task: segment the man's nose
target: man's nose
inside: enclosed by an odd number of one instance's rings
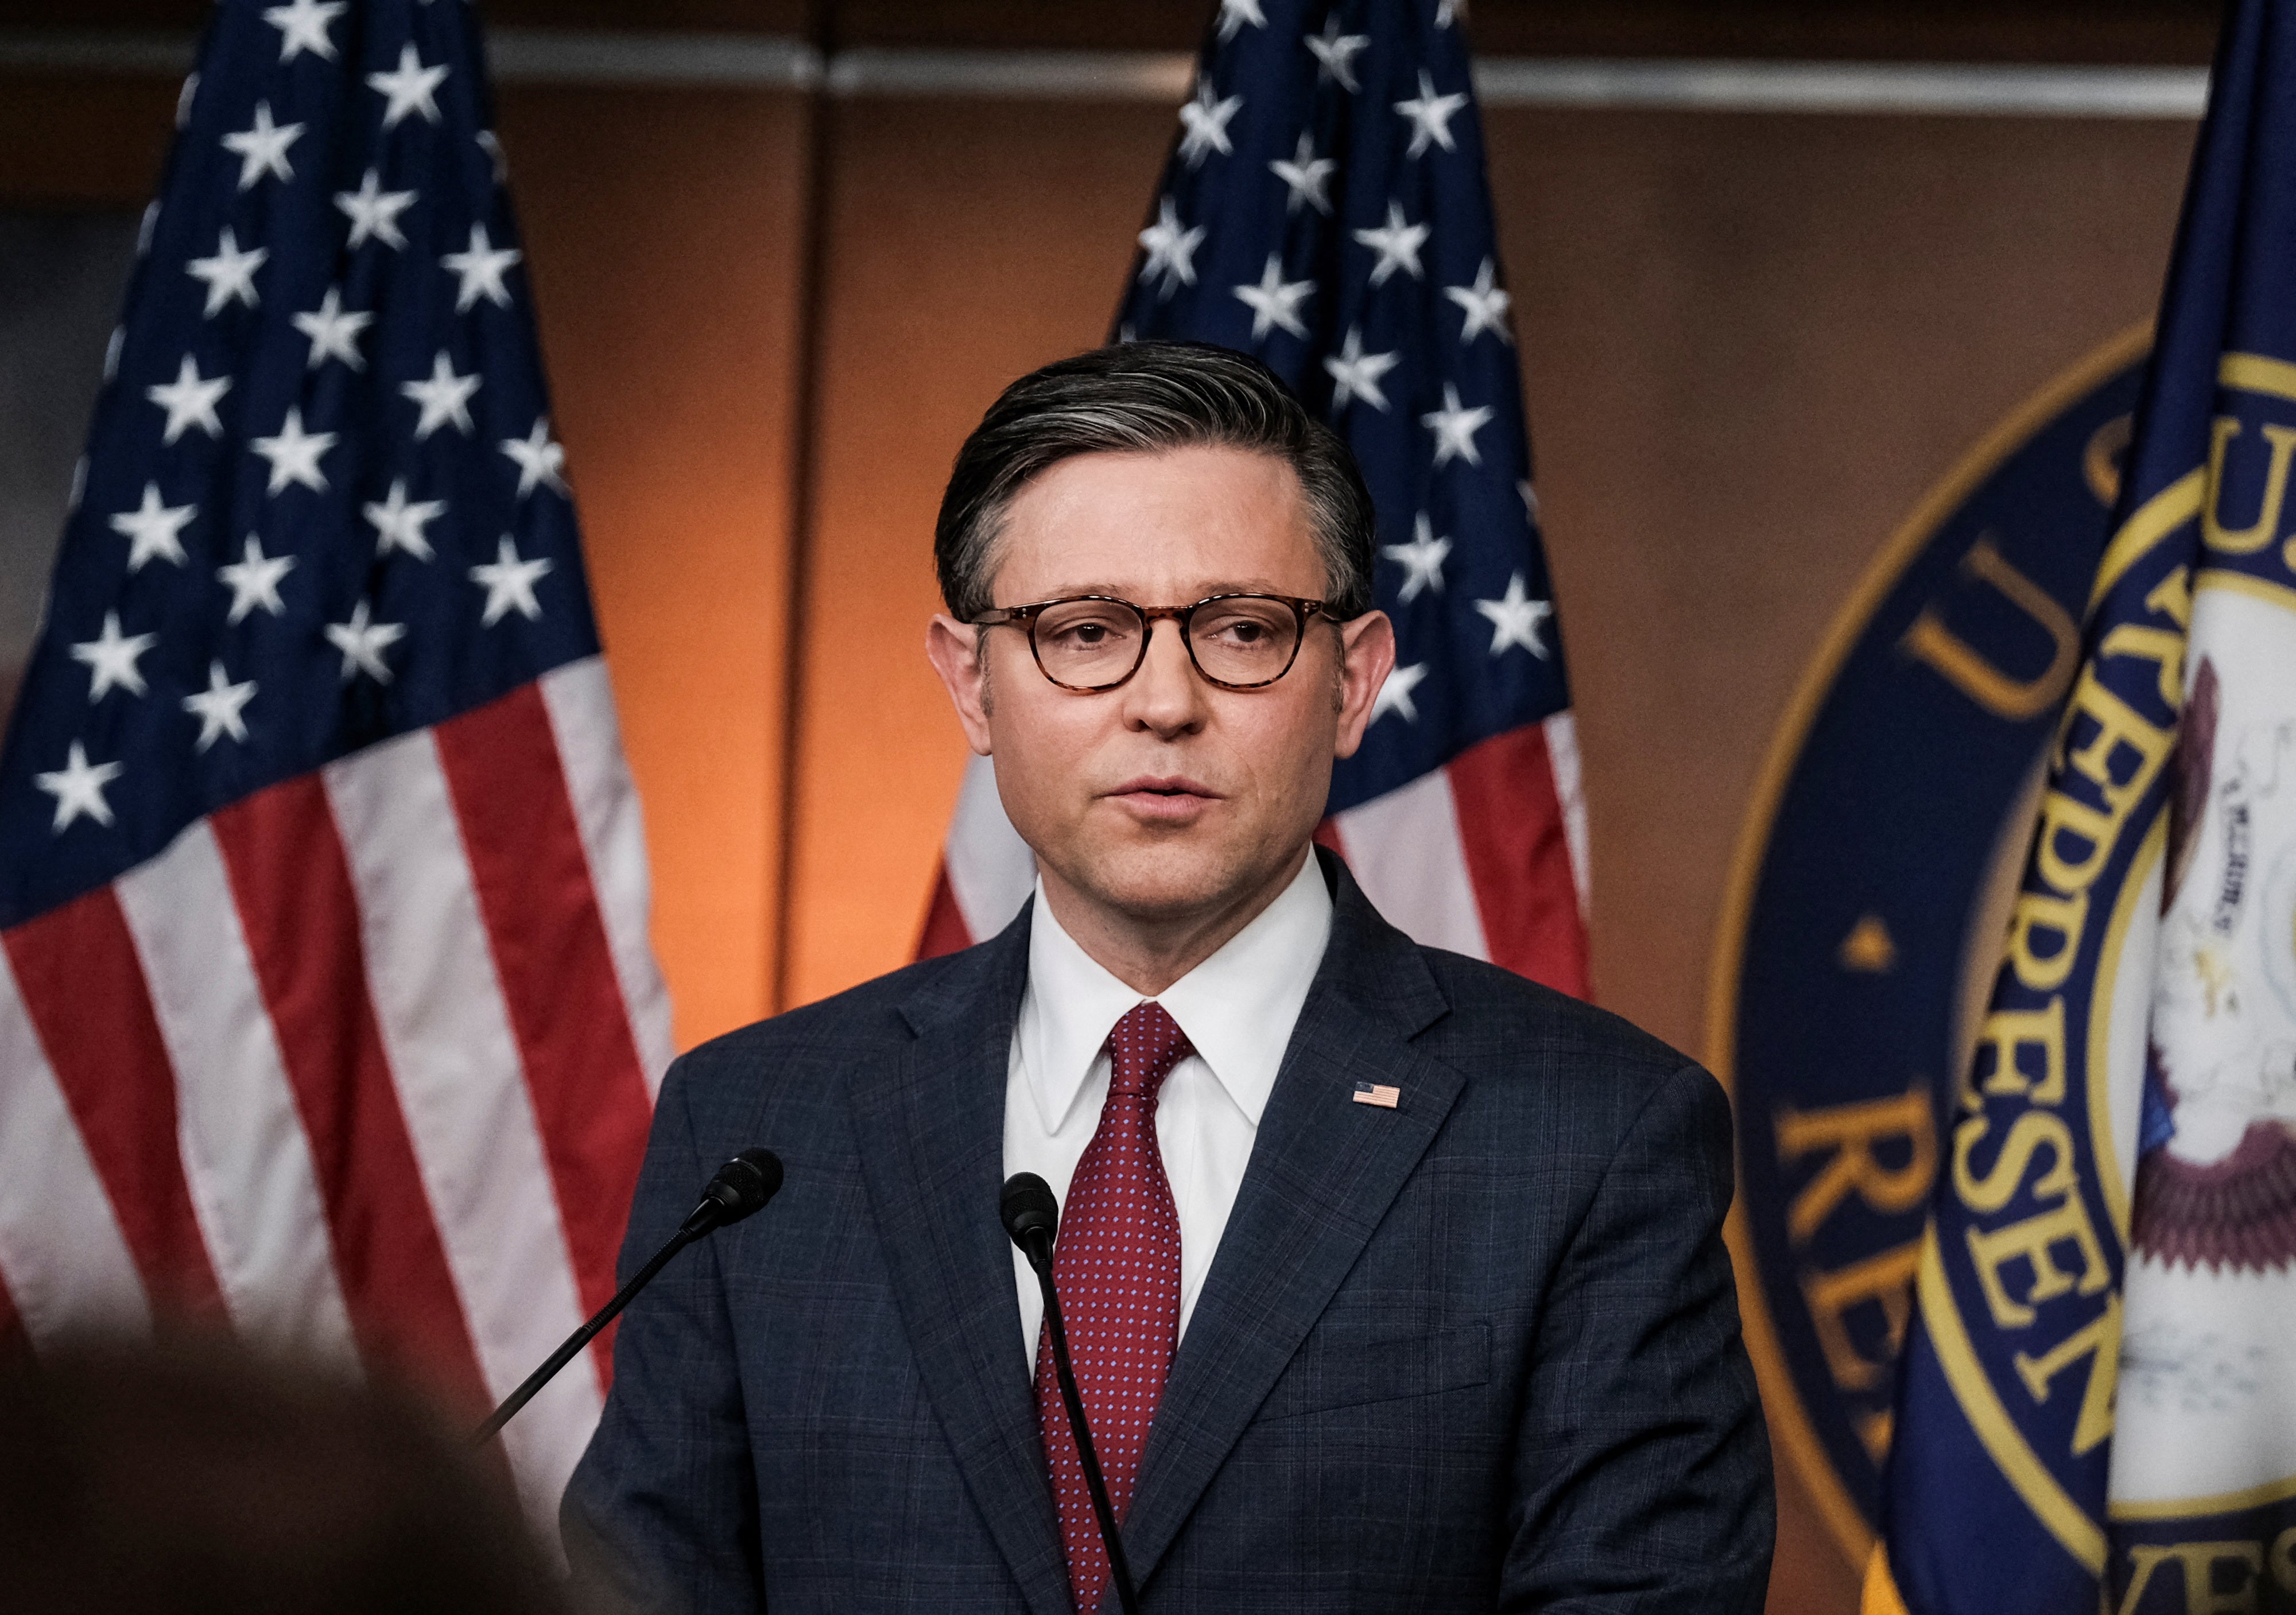
[[[1200,726],[1204,715],[1203,686],[1193,668],[1178,623],[1165,619],[1150,624],[1145,654],[1140,668],[1124,687],[1127,722],[1168,737]]]

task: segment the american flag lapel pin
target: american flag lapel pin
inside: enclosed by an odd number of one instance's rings
[[[1397,1108],[1400,1095],[1399,1087],[1358,1080],[1354,1085],[1352,1098],[1355,1103],[1376,1106],[1391,1110]]]

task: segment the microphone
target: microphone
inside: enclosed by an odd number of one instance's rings
[[[781,1187],[784,1171],[779,1160],[769,1149],[753,1148],[741,1152],[726,1162],[705,1187],[700,1203],[681,1226],[679,1233],[688,1242],[718,1227],[738,1222],[761,1209]]]
[[[1137,1615],[1136,1595],[1118,1525],[1092,1440],[1070,1356],[1053,1270],[1054,1249],[1058,1217],[1057,1200],[1043,1177],[1032,1173],[1019,1173],[1006,1179],[1000,1198],[1000,1217],[1004,1230],[1034,1269],[1040,1285],[1056,1373],[1123,1614]]]
[[[679,1251],[713,1230],[742,1220],[761,1209],[781,1187],[784,1172],[777,1155],[766,1148],[742,1150],[721,1167],[703,1190],[701,1201],[674,1234],[608,1303],[569,1337],[536,1371],[501,1403],[472,1435],[472,1447],[481,1447],[637,1295]]]

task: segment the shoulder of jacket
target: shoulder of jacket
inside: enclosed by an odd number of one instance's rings
[[[1449,1012],[1425,1034],[1447,1045],[1464,1043],[1503,1051],[1542,1063],[1558,1061],[1657,1086],[1699,1062],[1617,1014],[1486,962],[1423,946],[1418,951],[1449,1004]]]

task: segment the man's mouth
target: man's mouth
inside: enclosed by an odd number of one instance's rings
[[[1167,797],[1190,796],[1209,799],[1216,799],[1218,793],[1190,779],[1179,776],[1141,776],[1120,785],[1108,794],[1119,796],[1143,794]]]
[[[1105,794],[1143,817],[1157,820],[1174,820],[1192,817],[1219,798],[1219,793],[1185,776],[1139,776],[1119,785]]]

